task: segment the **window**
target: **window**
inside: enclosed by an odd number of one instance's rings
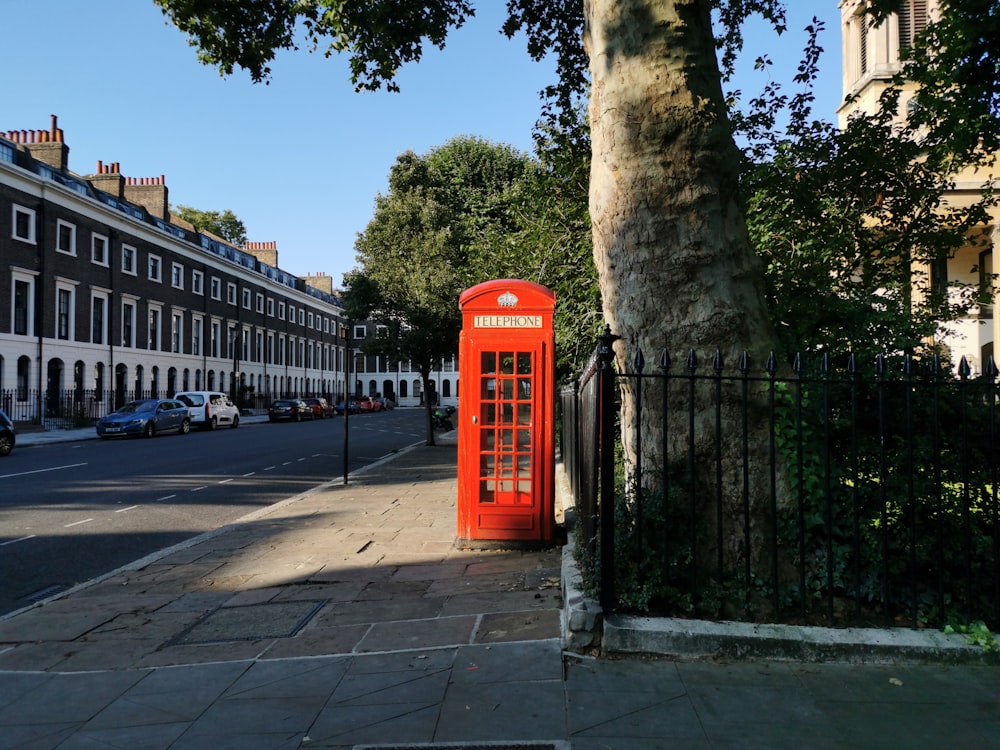
[[[323,318],[323,332],[327,334],[330,333],[330,322],[329,318]]]
[[[34,278],[30,276],[22,276],[14,275],[13,282],[12,315],[13,323],[13,334],[26,336],[34,334],[33,316],[34,312]]]
[[[216,277],[211,277],[211,299],[216,300],[221,300],[221,280]]]
[[[269,317],[273,317],[275,313],[275,307],[273,298],[267,298],[267,314]]]
[[[286,306],[283,301],[278,303],[278,318],[281,320],[285,320],[286,312]]]
[[[288,308],[288,320],[291,324],[295,322],[295,307],[289,303]]]
[[[56,235],[56,249],[58,252],[74,256],[77,254],[76,247],[76,226],[70,223],[62,220],[57,220]]]
[[[213,321],[211,327],[211,356],[216,358],[219,357],[221,336],[221,323],[218,321]]]
[[[231,360],[235,357],[237,350],[237,344],[238,330],[235,325],[230,325],[228,329],[227,342],[227,358]]]
[[[249,328],[244,328],[241,333],[241,343],[242,351],[241,355],[242,361],[250,361],[250,351],[251,337]]]
[[[160,257],[152,254],[150,254],[148,258],[148,278],[153,281],[160,282],[162,279],[162,266]]]
[[[264,295],[261,293],[256,293],[256,312],[260,314],[264,314]]]
[[[911,48],[917,37],[924,29],[928,22],[928,9],[926,0],[904,0],[899,4],[898,17],[899,29],[900,57],[907,57],[906,52]]]
[[[192,292],[197,295],[203,295],[204,293],[203,285],[204,273],[200,271],[193,270],[191,276],[191,282]]]
[[[263,331],[258,330],[256,333],[256,347],[253,360],[256,362],[262,362],[264,355],[264,336]]]
[[[74,296],[74,289],[64,286],[62,287],[57,287],[56,294],[57,311],[56,312],[56,338],[63,340],[71,340],[73,330]]]
[[[199,317],[192,317],[192,324],[191,336],[192,342],[192,355],[201,356],[201,344],[203,333],[203,319]]]
[[[305,312],[303,308],[298,308],[298,323],[301,327],[305,325],[305,316],[304,312]]]
[[[158,351],[160,347],[161,321],[161,310],[157,307],[151,305],[149,309],[148,334],[148,349],[152,351]]]
[[[182,353],[182,336],[183,314],[175,311],[172,315],[171,336],[171,351],[174,353]]]
[[[227,300],[230,305],[237,305],[237,289],[236,284],[232,283],[227,283]]]
[[[15,204],[13,205],[12,222],[13,229],[12,234],[13,238],[33,244],[36,242],[35,216],[37,215],[35,211]]]
[[[136,275],[136,250],[134,247],[123,245],[121,257],[122,260],[121,269],[123,273],[131,275]]]
[[[108,295],[104,292],[92,292],[91,317],[91,343],[96,344],[104,344],[107,339],[107,321]]]
[[[182,290],[184,287],[184,270],[182,265],[178,263],[173,263],[171,270],[171,287]]]
[[[277,351],[277,365],[285,365],[285,359],[286,337],[283,335],[279,335]]]
[[[91,257],[94,264],[107,267],[109,264],[109,246],[107,237],[99,234],[92,234],[92,240]]]
[[[251,309],[251,304],[252,294],[250,289],[244,288],[240,291],[242,291],[242,307],[245,309]]]
[[[312,311],[308,311],[307,320],[308,320],[307,325],[310,329],[314,327],[314,315]]]
[[[360,325],[354,327],[354,331],[353,336],[354,339],[364,339],[366,336],[366,330],[364,326]]]
[[[122,306],[122,341],[121,345],[124,347],[135,347],[135,331],[136,309],[135,301],[123,301]]]

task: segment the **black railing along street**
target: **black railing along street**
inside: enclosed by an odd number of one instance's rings
[[[746,354],[728,369],[717,352],[706,368],[692,350],[678,368],[664,352],[654,368],[647,368],[642,352],[634,352],[626,372],[614,366],[616,337],[607,331],[584,374],[561,394],[561,452],[579,513],[580,555],[586,586],[599,595],[604,611],[840,626],[938,627],[982,622],[992,629],[1000,628],[1000,504],[996,492],[1000,454],[997,369],[992,357],[977,377],[963,358],[954,374],[932,356],[925,362],[904,354],[863,364],[849,357],[836,368],[825,357],[807,366],[799,356],[784,369],[772,357],[755,371]]]
[[[98,419],[131,400],[158,398],[171,398],[174,394],[164,389],[120,390],[68,389],[52,390],[22,389],[7,389],[0,391],[0,406],[16,424],[35,424],[51,428],[59,428],[92,426]],[[259,414],[265,412],[272,401],[280,398],[299,397],[303,398],[324,397],[332,404],[342,400],[343,394],[297,391],[283,391],[263,392],[254,390],[239,394],[234,401],[240,409]],[[217,390],[213,389],[189,389],[194,390]]]

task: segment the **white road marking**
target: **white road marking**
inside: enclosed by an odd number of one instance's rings
[[[177,496],[174,494],[170,494],[172,495],[165,496],[157,499],[155,502],[163,502],[163,501],[175,498]]]
[[[116,510],[115,513],[120,513],[135,509],[139,507],[138,505],[134,505],[128,507]]]
[[[79,467],[88,465],[86,463],[79,463],[49,468],[9,474],[4,475],[0,475],[0,479],[41,473]]]
[[[32,534],[8,541],[6,542],[0,543],[0,547],[8,546],[17,543],[29,540],[36,537],[36,535]]]
[[[93,518],[89,518],[83,520],[67,524],[64,525],[64,528],[69,528],[95,521]]]

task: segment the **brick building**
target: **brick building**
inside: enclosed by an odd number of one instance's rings
[[[78,175],[68,168],[69,149],[54,115],[49,130],[0,132],[0,404],[17,421],[38,421],[43,417],[96,417],[130,397],[170,396],[180,390],[223,389],[248,406],[260,407],[277,395],[323,395],[333,400],[343,397],[347,326],[330,277],[322,274],[300,278],[279,269],[275,242],[249,242],[238,248],[169,214],[168,188],[163,176],[140,178],[123,176],[117,163],[98,163],[94,174]]]

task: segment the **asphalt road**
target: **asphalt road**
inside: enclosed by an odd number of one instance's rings
[[[194,431],[188,435],[166,434],[149,439],[89,440],[18,449],[0,462],[0,615],[19,609],[34,601],[110,571],[159,550],[218,527],[344,474],[344,419],[336,418],[297,423],[251,424],[209,432]],[[423,410],[397,410],[386,413],[352,416],[349,421],[349,468],[350,472],[425,438]]]

